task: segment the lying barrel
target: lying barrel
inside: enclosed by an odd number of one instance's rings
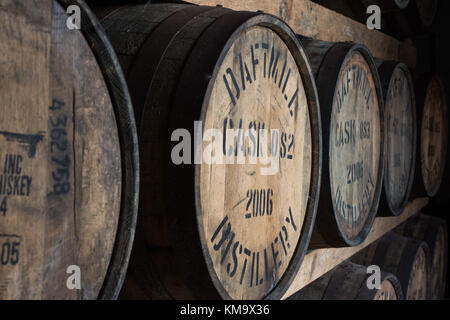
[[[308,244],[317,205],[321,160],[320,120],[315,85],[303,50],[289,27],[277,18],[258,12],[236,12],[220,7],[208,7],[174,4],[127,6],[109,13],[101,21],[115,48],[125,70],[137,118],[139,122],[142,177],[140,214],[128,285],[124,286],[122,298],[214,298],[237,299],[279,298],[292,280],[301,263]]]
[[[383,189],[380,205],[380,213],[384,215],[389,214],[400,215],[408,203],[414,179],[416,151],[416,111],[414,91],[414,87],[411,75],[405,64],[392,61],[377,61],[378,69],[383,91],[385,109],[386,141],[385,166]]]
[[[333,43],[301,38],[304,47],[308,54],[316,80],[323,123],[324,156],[323,161],[324,174],[322,175],[321,190],[316,224],[318,233],[330,246],[353,246],[362,242],[366,237],[373,223],[377,210],[382,187],[385,136],[382,92],[376,66],[367,48],[354,43]]]
[[[431,284],[431,298],[435,300],[444,299],[446,281],[448,254],[448,244],[447,225],[445,220],[439,218],[421,214],[409,219],[404,223],[395,229],[394,231],[406,237],[412,238],[426,242],[430,248],[431,262]]]
[[[445,170],[448,139],[448,126],[447,105],[445,89],[439,76],[435,75],[425,74],[419,78],[415,87],[418,118],[420,120],[418,129],[420,133],[418,152],[416,163],[417,167],[415,179],[414,193],[419,196],[427,196],[432,197],[436,195],[439,190]]]
[[[429,33],[435,23],[437,13],[439,9],[439,0],[414,0],[416,1],[411,1],[405,9],[400,11],[395,11],[386,15],[386,21],[389,25],[391,33],[396,37],[401,39]]]
[[[351,258],[352,262],[366,266],[374,265],[378,266],[381,270],[394,274],[398,279],[401,285],[405,299],[410,300],[425,300],[430,298],[430,280],[429,247],[425,242],[415,240],[400,236],[390,231],[389,233],[365,249],[359,252]]]
[[[0,61],[2,111],[0,115],[0,228],[0,257],[2,265],[0,276],[0,298],[5,299],[109,299],[117,297],[124,279],[134,234],[138,195],[138,154],[137,137],[132,108],[124,77],[110,45],[93,15],[82,1],[32,1],[19,0],[0,2],[0,46],[2,50]],[[71,29],[76,22],[68,18],[79,11],[81,15],[81,29]]]
[[[381,271],[380,283],[377,289],[376,283],[370,279],[372,273],[368,273],[367,268],[349,261],[345,261],[318,279],[308,285],[290,297],[289,300],[403,300],[403,295],[400,283],[396,277],[392,274]]]

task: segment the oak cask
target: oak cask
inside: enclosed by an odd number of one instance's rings
[[[403,295],[400,283],[397,278],[392,274],[381,271],[380,278],[380,288],[369,288],[368,284],[373,285],[373,281],[368,278],[372,275],[367,271],[367,267],[356,264],[349,261],[345,261],[324,275],[300,290],[289,298],[291,300],[403,300]]]
[[[380,204],[380,215],[400,215],[408,203],[411,192],[414,179],[416,152],[416,134],[417,130],[416,117],[416,110],[413,80],[408,68],[402,63],[391,61],[377,61],[378,70],[383,90],[384,103],[385,107],[386,141],[385,166],[383,185],[383,191]]]
[[[376,66],[367,48],[353,43],[333,43],[304,38],[300,39],[308,55],[316,81],[319,96],[322,120],[324,157],[320,197],[316,224],[318,237],[317,243],[324,241],[331,246],[356,246],[364,240],[371,228],[376,214],[381,193],[384,163],[384,147],[385,139],[383,103],[382,91]]]
[[[0,243],[2,270],[0,274],[0,298],[8,299],[112,299],[117,297],[124,279],[133,240],[137,209],[139,174],[137,136],[131,102],[117,58],[94,16],[82,1],[43,1],[5,0],[0,3],[0,98],[2,105],[0,116]],[[69,16],[65,11],[72,5],[79,6],[81,17],[81,29],[69,29],[67,23]],[[67,284],[77,269],[81,274],[80,290],[72,290]]]
[[[448,137],[448,125],[447,102],[445,88],[442,81],[438,75],[425,74],[420,76],[415,86],[417,111],[419,121],[418,126],[419,143],[417,155],[415,180],[413,192],[418,196],[426,196],[433,197],[438,193],[444,174],[446,164]]]
[[[390,232],[383,237],[356,254],[351,259],[352,262],[366,266],[375,265],[385,272],[389,272],[395,275],[399,280],[406,300],[425,300],[430,298],[430,253],[428,245],[424,242],[404,237],[392,232]]]
[[[298,269],[308,244],[317,206],[321,160],[320,118],[314,80],[304,52],[290,28],[279,19],[259,12],[236,12],[220,7],[208,7],[179,4],[160,4],[143,6],[127,6],[109,13],[101,21],[114,46],[125,71],[138,123],[141,155],[142,181],[139,222],[128,280],[122,294],[123,298],[191,299],[195,298],[256,299],[281,297]],[[188,149],[182,149],[182,142],[190,141]]]
[[[430,282],[431,299],[435,300],[444,299],[445,292],[448,256],[448,242],[447,225],[445,220],[435,217],[423,214],[418,214],[418,215],[409,219],[393,231],[406,237],[424,241],[427,243],[430,249],[431,263],[430,274],[431,272],[431,284]]]

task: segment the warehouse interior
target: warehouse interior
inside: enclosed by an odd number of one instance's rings
[[[0,0],[0,300],[106,300],[239,301],[316,300],[449,300],[450,294],[449,236],[450,178],[449,114],[450,110],[450,44],[448,40],[450,0],[247,0]],[[379,8],[381,30],[368,25],[374,13],[367,8]],[[173,308],[180,315],[190,314],[188,309]]]

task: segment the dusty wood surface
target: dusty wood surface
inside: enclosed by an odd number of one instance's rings
[[[330,248],[318,249],[308,252],[304,259],[300,269],[291,285],[284,295],[283,299],[287,298],[302,288],[321,276],[358,252],[412,216],[418,213],[422,208],[426,206],[428,202],[428,198],[419,198],[410,202],[400,216],[394,217],[380,217],[376,218],[371,230],[365,241],[361,244],[355,247],[339,248]]]
[[[285,20],[295,32],[304,36],[312,37],[317,39],[336,42],[341,41],[352,41],[363,44],[369,48],[373,56],[385,60],[396,60],[404,62],[411,68],[415,68],[416,64],[416,49],[408,43],[399,41],[387,35],[377,31],[370,30],[364,25],[326,8],[306,0],[251,0],[247,1],[237,0],[188,0],[192,3],[204,5],[221,5],[236,10],[261,10],[267,13],[273,14]]]
[[[119,140],[113,107],[100,69],[92,52],[80,31],[70,31],[66,26],[67,15],[57,1],[47,0],[30,3],[26,1],[2,1],[0,8],[0,40],[2,51],[0,59],[0,98],[2,102],[0,142],[1,171],[0,176],[0,202],[2,206],[0,217],[0,242],[2,269],[0,275],[0,297],[6,299],[97,299],[107,271],[114,244],[121,202],[121,165]],[[65,284],[69,275],[66,271],[70,265],[79,265],[81,273],[81,290],[70,290]],[[14,180],[14,190],[10,187]]]

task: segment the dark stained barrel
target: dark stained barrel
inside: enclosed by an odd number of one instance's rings
[[[2,105],[0,116],[0,257],[2,265],[0,276],[0,298],[6,299],[113,299],[117,297],[124,279],[133,241],[137,210],[139,174],[137,136],[132,107],[125,80],[116,57],[96,18],[82,1],[34,1],[17,0],[0,2],[0,98]],[[68,17],[74,13],[72,4],[80,9],[81,29],[70,30],[67,25]],[[69,278],[79,266],[80,290],[75,290],[66,284],[78,285],[76,281],[71,282]]]
[[[414,86],[411,75],[405,64],[392,61],[377,61],[378,68],[380,79],[382,85],[385,108],[386,140],[385,167],[383,189],[380,205],[380,214],[385,215],[387,214],[400,215],[406,206],[410,197],[414,178],[416,151],[416,125],[416,111],[414,91]]]
[[[400,39],[426,34],[431,30],[435,23],[435,19],[439,8],[439,0],[416,0],[414,1],[410,1],[409,5],[403,10],[396,12],[389,13],[386,17],[386,21],[389,25],[393,35]]]
[[[142,181],[139,222],[127,281],[122,294],[123,298],[193,299],[198,298],[251,299],[279,298],[287,288],[300,265],[308,244],[317,205],[321,160],[320,120],[315,86],[305,54],[290,28],[276,17],[256,12],[234,12],[229,9],[175,4],[126,6],[103,15],[102,23],[113,44],[125,71],[138,122],[141,154]],[[181,144],[191,137],[187,150]]]
[[[446,164],[446,160],[448,139],[448,121],[446,92],[442,81],[438,75],[425,74],[420,77],[415,86],[418,121],[418,133],[419,143],[417,155],[416,166],[415,180],[413,192],[418,196],[426,196],[433,197],[438,193],[443,177]]]
[[[424,241],[427,243],[430,249],[431,261],[431,284],[431,299],[437,300],[444,299],[445,291],[448,256],[448,242],[447,225],[445,220],[427,215],[421,214],[409,219],[404,223],[395,229],[394,231],[406,237]]]
[[[403,237],[392,232],[390,232],[377,241],[361,251],[351,258],[352,262],[366,266],[374,265],[378,266],[381,270],[394,274],[399,279],[405,299],[410,300],[425,300],[430,298],[430,253],[428,245],[425,242]]]
[[[323,142],[324,151],[321,190],[316,225],[318,230],[313,236],[314,243],[321,243],[323,239],[329,246],[353,246],[362,242],[370,230],[377,212],[382,186],[385,135],[382,91],[376,67],[368,49],[361,45],[350,43],[333,43],[301,38],[301,42],[308,54],[317,85],[323,124]]]
[[[400,283],[397,278],[392,274],[381,271],[380,284],[380,288],[372,287],[375,283],[369,278],[372,274],[367,272],[367,267],[356,264],[349,261],[345,261],[321,277],[291,296],[289,300],[403,300],[403,295]],[[369,281],[370,287],[368,286]]]

